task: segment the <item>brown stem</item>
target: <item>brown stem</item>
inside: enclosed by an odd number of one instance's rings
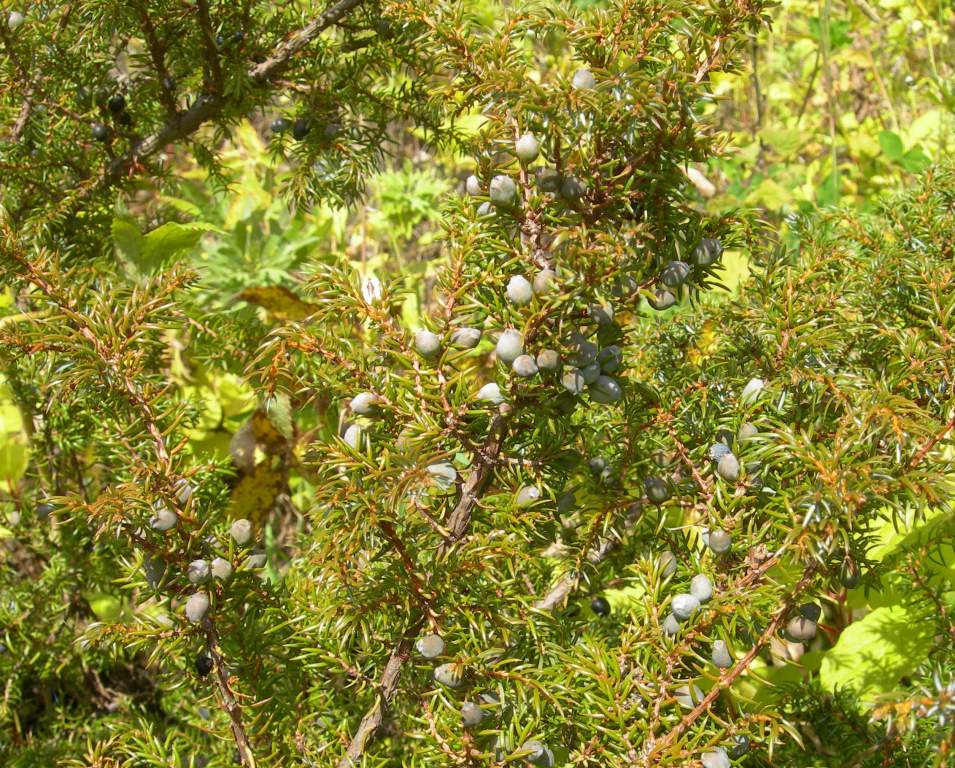
[[[216,685],[219,691],[223,708],[230,718],[232,731],[242,764],[250,768],[255,768],[256,764],[247,735],[244,728],[241,713],[241,708],[230,686],[228,676],[219,649],[219,642],[217,633],[211,618],[207,617],[203,621],[202,625],[206,638],[206,644],[208,652],[214,663]]]

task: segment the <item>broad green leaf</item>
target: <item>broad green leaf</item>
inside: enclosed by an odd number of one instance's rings
[[[236,295],[236,299],[260,306],[267,310],[272,316],[279,320],[303,320],[316,311],[319,307],[301,299],[297,295],[287,288],[277,285],[247,288]]]
[[[143,242],[143,237],[137,225],[131,220],[119,217],[114,217],[111,229],[114,243],[120,254],[133,263],[137,263],[141,257]]]
[[[900,137],[892,131],[884,130],[879,133],[878,139],[880,146],[887,157],[893,161],[898,160],[902,157],[904,150],[904,146]]]
[[[0,487],[12,492],[14,488],[26,471],[29,457],[29,444],[21,413],[14,401],[6,383],[0,381]]]
[[[879,695],[895,689],[899,684],[900,678],[913,672],[927,656],[934,643],[934,625],[919,618],[910,607],[895,605],[876,609],[844,630],[833,648],[827,652],[820,668],[820,681],[824,689],[833,692],[838,688],[851,688],[862,698],[870,702]]]
[[[899,161],[903,168],[912,173],[917,173],[922,171],[929,167],[932,163],[931,158],[919,147],[913,147],[902,156]]]
[[[196,222],[182,224],[175,222],[168,222],[151,231],[143,237],[141,258],[139,266],[146,271],[157,269],[166,259],[179,252],[194,247],[203,235],[210,232],[223,233],[219,228],[211,224]]]
[[[91,592],[83,594],[89,604],[92,611],[97,618],[104,622],[115,623],[121,620],[123,613],[123,607],[121,601],[113,595],[101,592]]]

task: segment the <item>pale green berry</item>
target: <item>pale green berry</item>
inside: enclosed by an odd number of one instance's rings
[[[417,640],[415,646],[419,654],[425,658],[430,659],[436,658],[442,655],[445,649],[445,644],[442,638],[438,634],[432,633],[423,636]]]
[[[673,293],[663,288],[659,288],[654,291],[653,296],[647,301],[654,310],[662,311],[674,306],[676,302],[676,298]]]
[[[590,90],[596,87],[596,81],[594,76],[590,70],[586,68],[580,68],[573,74],[572,87],[576,90]]]
[[[728,482],[733,482],[737,481],[740,471],[740,465],[736,456],[731,452],[721,456],[717,464],[717,474],[724,480]]]
[[[648,500],[657,505],[663,504],[670,499],[671,495],[670,489],[668,484],[663,478],[656,476],[649,476],[644,481],[644,490],[647,496]]]
[[[700,604],[699,600],[691,594],[687,593],[680,593],[673,597],[671,605],[671,610],[674,616],[681,621],[689,619],[695,611],[699,608]]]
[[[533,134],[528,132],[522,135],[515,143],[515,154],[522,162],[527,163],[533,162],[539,156],[539,142]]]
[[[690,593],[702,603],[711,599],[713,592],[713,585],[709,577],[704,574],[698,574],[691,579],[690,589]]]
[[[515,182],[509,176],[501,175],[497,175],[492,178],[489,188],[489,195],[491,203],[499,207],[509,207],[514,205],[517,192],[517,188]]]
[[[617,345],[610,345],[600,350],[597,356],[597,361],[600,365],[602,372],[608,374],[615,373],[621,367],[622,361],[622,349]]]
[[[198,584],[206,582],[210,576],[210,564],[204,559],[198,559],[191,562],[187,568],[187,576],[190,582],[194,584]]]
[[[18,11],[11,11],[8,17],[7,23],[9,30],[14,30],[21,26],[24,23],[25,19],[24,15]]]
[[[680,628],[680,622],[671,612],[665,619],[662,625],[665,634],[671,636],[676,634]]]
[[[723,252],[723,248],[719,240],[711,238],[704,238],[695,247],[693,251],[693,259],[697,265],[704,267],[712,265],[718,261]]]
[[[377,394],[370,392],[361,392],[350,400],[350,410],[357,415],[368,416],[374,414],[377,410],[381,399]]]
[[[761,379],[757,378],[753,378],[744,387],[740,395],[740,401],[745,405],[749,405],[754,403],[758,400],[761,393],[765,386],[765,382]]]
[[[718,462],[725,455],[732,453],[731,447],[723,442],[717,442],[710,447],[708,453],[711,460]]]
[[[205,617],[210,605],[210,600],[208,594],[203,592],[199,592],[190,596],[187,601],[185,607],[185,613],[188,620],[193,623],[198,623]]]
[[[250,521],[246,519],[238,519],[233,522],[230,527],[230,535],[238,546],[245,546],[251,540],[252,534],[252,525]]]
[[[499,360],[505,364],[510,365],[519,356],[524,353],[524,344],[523,335],[518,331],[511,329],[506,329],[501,335],[498,340],[496,347],[496,354]]]
[[[723,748],[718,748],[703,754],[701,760],[703,768],[730,768],[731,764],[730,760],[726,752]]]
[[[535,376],[538,372],[538,367],[533,357],[525,354],[517,357],[512,364],[512,369],[517,376],[524,378],[529,378]]]
[[[515,506],[518,508],[525,508],[533,505],[541,498],[542,492],[537,486],[523,486],[518,492],[515,499]]]
[[[680,706],[686,709],[693,709],[703,700],[704,696],[702,690],[694,684],[689,684],[678,687],[675,692],[677,700]]]
[[[729,532],[721,530],[716,530],[708,533],[707,540],[708,547],[715,553],[720,554],[727,552],[731,548],[732,542],[732,537]]]
[[[570,368],[564,372],[561,379],[561,383],[567,391],[574,395],[578,395],[582,393],[586,385],[583,375],[579,369],[575,368]]]
[[[168,508],[165,503],[160,500],[155,503],[153,507],[153,515],[150,521],[150,526],[155,530],[165,532],[177,526],[179,518],[177,514]]]
[[[425,330],[419,330],[414,337],[414,345],[419,354],[426,358],[431,358],[435,357],[440,353],[441,347],[441,341],[439,337],[431,331]]]
[[[538,169],[536,173],[537,183],[540,190],[544,192],[554,193],[558,193],[560,189],[562,181],[562,177],[555,169],[543,167]]]
[[[675,260],[668,263],[663,269],[661,273],[661,280],[669,289],[677,288],[685,283],[690,273],[690,267],[686,262]]]
[[[552,349],[545,349],[537,354],[536,362],[539,369],[547,371],[554,371],[559,369],[560,365],[560,358],[558,352]]]
[[[817,623],[801,615],[793,618],[787,623],[785,631],[786,636],[791,640],[797,642],[807,642],[811,640],[815,637],[817,630]]]
[[[570,365],[581,368],[591,364],[596,360],[598,352],[598,346],[584,337],[580,334],[575,334],[568,343],[569,353],[568,351],[567,360]]]
[[[426,470],[429,474],[437,487],[443,490],[448,490],[453,487],[457,479],[457,470],[449,463],[443,462],[426,466]]]
[[[233,568],[232,563],[225,559],[220,557],[215,557],[211,563],[211,572],[214,577],[222,581],[227,581],[233,574]]]
[[[733,665],[733,658],[724,640],[715,640],[712,646],[711,659],[714,665],[721,669],[727,669]]]
[[[433,677],[435,681],[450,688],[459,688],[463,681],[463,671],[459,664],[447,663],[436,667],[433,672]]]
[[[618,382],[613,378],[608,376],[600,375],[594,383],[590,386],[589,393],[592,400],[598,403],[605,404],[611,404],[619,401],[623,396],[622,390]]]
[[[479,205],[476,211],[477,216],[482,218],[490,216],[494,214],[495,212],[494,206],[487,200]]]
[[[600,366],[596,363],[591,363],[591,364],[581,367],[580,371],[586,385],[590,385],[595,383],[600,376]]]
[[[673,552],[669,550],[665,550],[660,554],[659,563],[663,576],[666,577],[672,576],[675,572],[678,564],[675,556]]]
[[[466,179],[465,187],[467,194],[471,196],[480,196],[483,192],[482,186],[480,180],[477,176],[472,174]]]
[[[360,426],[356,424],[352,424],[346,429],[342,438],[346,445],[347,445],[354,450],[358,450],[360,446],[362,434],[362,430]]]
[[[451,342],[455,347],[465,349],[473,349],[478,345],[482,337],[482,332],[480,329],[471,327],[463,327],[453,330],[451,338]]]
[[[520,275],[514,275],[509,281],[506,291],[509,301],[516,306],[524,306],[530,303],[533,297],[533,289],[531,284],[527,279]]]
[[[556,273],[550,269],[542,269],[534,277],[532,286],[534,294],[541,296],[550,293],[554,286],[556,279]]]
[[[470,701],[466,701],[461,705],[460,713],[463,725],[467,728],[473,728],[478,726],[483,719],[484,713],[479,705]]]
[[[477,393],[477,400],[484,402],[488,402],[497,405],[504,402],[504,398],[497,383],[492,382],[483,386]]]
[[[738,438],[741,442],[746,441],[756,436],[759,432],[758,428],[753,423],[745,422],[740,427],[738,434]]]
[[[193,487],[186,479],[182,478],[174,483],[173,488],[176,494],[176,499],[181,506],[184,506],[188,503],[192,496],[194,491]]]

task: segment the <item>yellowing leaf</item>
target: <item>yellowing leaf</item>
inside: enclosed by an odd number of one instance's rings
[[[246,289],[237,294],[235,298],[264,308],[278,320],[302,320],[315,312],[318,307],[301,299],[289,289],[279,286],[265,286]]]
[[[285,487],[285,471],[280,462],[276,461],[274,467],[271,461],[265,461],[254,468],[251,474],[243,476],[232,490],[228,510],[229,517],[233,519],[246,518],[258,527],[264,523],[273,507],[276,497]]]

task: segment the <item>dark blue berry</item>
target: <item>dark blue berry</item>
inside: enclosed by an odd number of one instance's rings
[[[596,614],[601,616],[605,616],[609,615],[611,611],[611,607],[608,601],[603,596],[595,596],[592,600],[590,606],[592,611]]]
[[[196,657],[195,664],[195,668],[198,676],[202,679],[206,678],[213,669],[213,661],[211,657],[205,653],[201,653]]]
[[[270,126],[271,131],[276,134],[282,133],[288,130],[290,126],[290,124],[288,120],[284,118],[278,118],[273,120]]]
[[[311,129],[311,124],[309,120],[304,118],[299,118],[292,124],[292,134],[295,139],[300,141],[306,138]]]
[[[107,102],[107,107],[109,111],[115,114],[121,113],[124,109],[126,104],[125,99],[121,94],[116,94],[109,98]]]

